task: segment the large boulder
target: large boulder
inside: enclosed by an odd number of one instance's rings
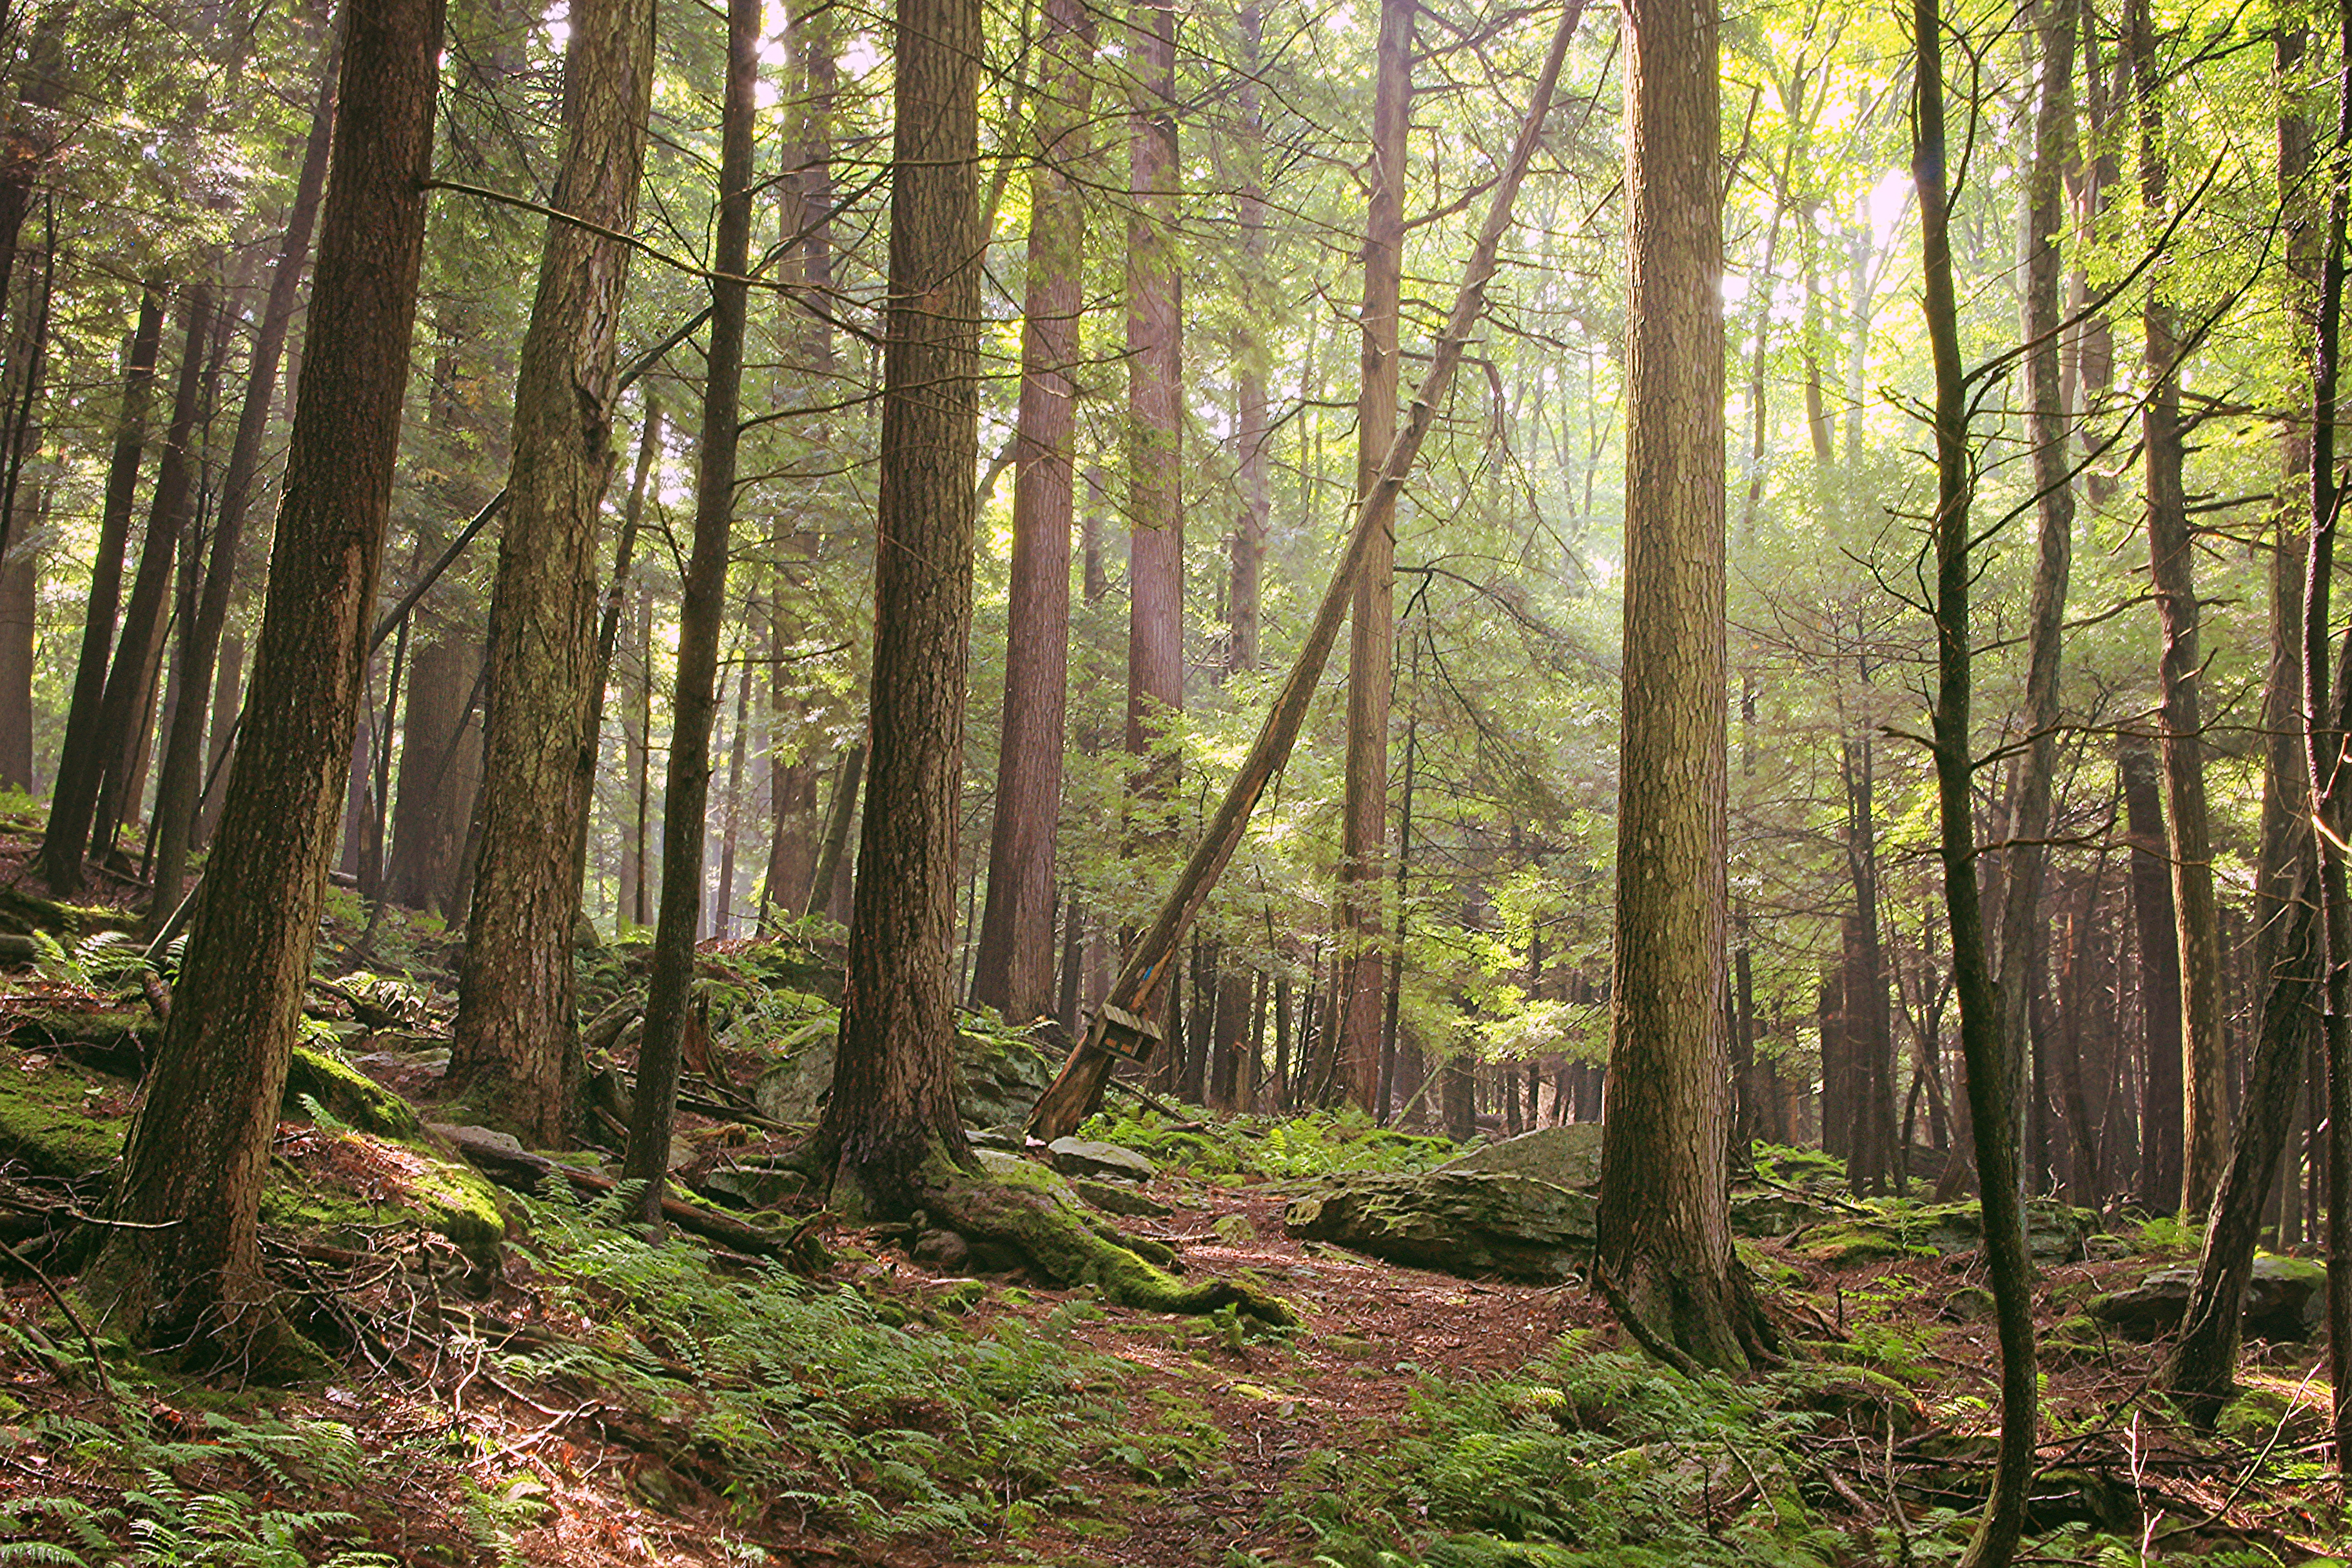
[[[1501,1172],[1523,1174],[1566,1188],[1593,1188],[1599,1182],[1602,1128],[1599,1123],[1574,1123],[1536,1131],[1470,1150],[1435,1168],[1444,1171]]]
[[[2312,1261],[2265,1254],[2256,1257],[2248,1286],[2242,1326],[2246,1336],[2274,1342],[2302,1342],[2315,1336],[2324,1314],[2325,1268]],[[2186,1267],[2156,1270],[2137,1285],[2098,1297],[2084,1309],[2087,1316],[2121,1336],[2145,1342],[2178,1331],[2185,1316],[2197,1269]]]
[[[1054,1140],[1047,1147],[1047,1159],[1054,1168],[1066,1175],[1142,1183],[1151,1181],[1159,1173],[1150,1161],[1134,1151],[1115,1143],[1067,1136]]]
[[[1579,1274],[1589,1262],[1594,1240],[1595,1199],[1583,1193],[1513,1172],[1437,1170],[1416,1175],[1381,1173],[1344,1176],[1323,1183],[1287,1205],[1283,1225],[1296,1237],[1329,1242],[1383,1259],[1467,1277],[1494,1276],[1548,1284]]]

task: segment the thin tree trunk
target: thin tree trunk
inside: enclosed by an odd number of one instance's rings
[[[2201,1215],[2210,1200],[2228,1154],[2221,962],[2202,757],[2200,613],[2193,580],[2193,550],[2181,471],[2184,450],[2177,362],[2181,351],[2166,264],[2158,259],[2142,312],[2149,393],[2142,403],[2142,434],[2152,584],[2163,631],[2161,734],[2169,853],[2181,976],[2183,1068],[2183,1152],[2179,1202],[2184,1214]],[[2169,199],[2159,72],[2147,0],[2131,0],[2126,23],[2139,131],[2139,180],[2150,236],[2167,221]]]
[[[2145,737],[2124,734],[2117,738],[2117,764],[2125,797],[2127,837],[2132,846],[2132,887],[2140,959],[2137,968],[2143,1015],[2143,1112],[2137,1190],[2142,1201],[2162,1211],[2178,1202],[2181,1187],[2182,1152],[2181,1032],[2177,926],[2172,917],[2173,882],[2165,866],[2166,836],[2155,749]]]
[[[2028,1484],[2033,1472],[2038,1424],[2031,1260],[2026,1249],[2019,1172],[2018,1123],[2009,1092],[2020,1075],[2011,1060],[2024,1042],[2004,1038],[2000,992],[1986,955],[1971,803],[1974,751],[1971,738],[1970,516],[1973,468],[1969,451],[1969,390],[1961,363],[1950,248],[1940,19],[1937,0],[1914,0],[1913,172],[1922,214],[1925,311],[1934,366],[1937,505],[1934,523],[1938,670],[1933,721],[1942,866],[1986,1253],[2000,1354],[2000,1435],[1985,1510],[1962,1561],[1963,1568],[2007,1568],[2024,1528]]]

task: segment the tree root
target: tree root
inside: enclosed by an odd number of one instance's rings
[[[1013,1247],[1027,1258],[1039,1274],[1059,1288],[1095,1285],[1109,1301],[1139,1310],[1182,1314],[1203,1314],[1231,1306],[1244,1315],[1283,1327],[1299,1321],[1289,1303],[1246,1284],[1224,1279],[1187,1285],[1148,1260],[1125,1239],[1109,1239],[1087,1220],[1044,1193],[955,1170],[943,1158],[923,1173],[927,1211],[933,1220],[967,1237]]]

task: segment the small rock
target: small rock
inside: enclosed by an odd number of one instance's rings
[[[1990,1291],[1980,1287],[1964,1287],[1948,1297],[1942,1308],[1942,1314],[1947,1320],[1961,1322],[1976,1321],[1990,1316],[1994,1310],[1995,1302]]]
[[[1066,1174],[1148,1182],[1158,1174],[1157,1169],[1148,1159],[1131,1150],[1108,1142],[1066,1137],[1055,1140],[1048,1146],[1049,1159],[1055,1169]]]
[[[909,1250],[910,1257],[916,1262],[946,1273],[955,1273],[966,1268],[971,1259],[971,1248],[962,1237],[951,1230],[926,1229],[919,1234]]]
[[[518,1155],[528,1153],[519,1138],[509,1133],[468,1124],[426,1123],[427,1130],[439,1136],[462,1144],[471,1143]]]

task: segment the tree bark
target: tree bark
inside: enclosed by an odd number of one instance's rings
[[[2157,261],[2142,314],[2148,394],[2143,401],[2141,424],[2152,584],[2164,636],[2159,674],[2167,822],[2181,978],[2182,1029],[2183,1152],[2179,1201],[2183,1214],[2201,1215],[2210,1203],[2227,1157],[2226,1042],[2223,1037],[2220,950],[2202,757],[2200,612],[2193,580],[2193,551],[2181,470],[2184,450],[2177,362],[2182,351],[2165,261]],[[2158,65],[2147,0],[2131,0],[2126,24],[2139,132],[2139,179],[2151,241],[2167,218],[2169,197]]]
[[[678,648],[664,800],[662,889],[656,925],[625,1176],[646,1184],[640,1205],[646,1224],[659,1222],[703,892],[712,729],[718,703],[718,668],[735,497],[750,259],[761,0],[729,0],[727,62],[712,258],[711,312],[703,389],[693,535],[682,584]]]
[[[1969,387],[1961,363],[1950,247],[1940,17],[1937,0],[1914,0],[1913,174],[1921,206],[1925,310],[1934,366],[1937,504],[1933,524],[1937,577],[1934,615],[1938,651],[1933,734],[1942,866],[1985,1247],[2000,1354],[2000,1428],[1986,1507],[1961,1568],[2007,1568],[2024,1527],[2028,1485],[2033,1473],[2038,1424],[2031,1260],[2026,1249],[2020,1179],[2019,1124],[2009,1091],[2020,1076],[2011,1060],[2025,1042],[2005,1037],[2000,988],[1986,954],[1972,810],[1970,587],[1973,580],[1970,522],[1974,468],[1969,447]]]
[[[137,321],[127,344],[123,389],[101,508],[100,524],[74,683],[40,863],[43,879],[53,894],[63,896],[82,886],[83,857],[97,793],[97,735],[115,631],[130,521],[142,452],[163,321],[163,289],[152,279],[142,288]]]
[[[173,409],[159,468],[145,537],[94,733],[95,801],[91,814],[89,853],[100,857],[112,850],[118,828],[138,806],[130,786],[142,741],[155,658],[160,655],[178,539],[192,510],[197,424],[205,401],[208,344],[216,325],[212,283],[205,278],[188,287],[182,303],[184,336]]]
[[[1377,1099],[1386,927],[1388,733],[1394,653],[1393,524],[1376,534],[1358,583],[1352,609],[1339,898],[1340,968],[1332,995],[1334,1036],[1349,1100],[1369,1112]],[[1356,486],[1360,494],[1376,479],[1394,437],[1398,402],[1403,201],[1410,117],[1413,0],[1382,0],[1378,41],[1366,233]]]
[[[2143,1201],[2160,1210],[2177,1202],[2181,1189],[2182,1151],[2181,1036],[2182,1017],[2176,923],[2172,917],[2173,883],[2165,865],[2166,831],[2155,749],[2144,736],[2122,735],[2117,738],[2117,763],[2125,796],[2127,837],[2132,846],[2132,889],[2139,952],[2137,973],[2143,1016],[2143,1107],[2138,1191]]]
[[[895,119],[876,571],[876,633],[868,731],[871,764],[850,931],[842,1018],[832,1091],[815,1139],[837,1203],[853,1199],[883,1212],[911,1206],[934,1161],[969,1162],[955,1103],[948,947],[953,927],[967,648],[971,610],[982,258],[978,212],[978,76],[982,35],[979,0],[902,0],[894,24]]]
[[[196,1360],[236,1366],[273,1338],[257,1237],[258,1206],[304,989],[355,720],[372,602],[388,516],[422,247],[442,21],[438,0],[353,0],[312,308],[337,326],[310,347],[298,399],[251,699],[215,856],[144,1098],[127,1139],[112,1229],[83,1287],[108,1321],[133,1342],[188,1347]]]
[[[635,220],[652,71],[651,0],[576,0],[565,54],[562,153],[551,205],[594,228],[553,219],[547,229],[534,307],[519,368],[507,520],[494,595],[478,841],[450,1079],[487,1086],[494,1110],[543,1147],[561,1142],[575,1111],[567,1067],[573,1055],[572,938],[581,893],[577,845],[594,762],[585,727],[595,647],[594,547],[616,395],[615,340],[629,247],[606,235],[629,232]]]
[[[1038,105],[1038,159],[1031,176],[1028,269],[1023,332],[1023,374],[1016,441],[1004,696],[986,894],[975,961],[971,999],[1018,1023],[1053,1011],[1055,847],[1060,816],[1066,727],[1071,526],[1074,510],[1076,384],[1086,211],[1071,169],[1086,149],[1093,88],[1094,13],[1078,0],[1047,0]]]
[[[245,521],[257,477],[281,360],[296,307],[324,186],[332,132],[341,30],[332,26],[322,57],[311,122],[284,237],[248,362],[246,389],[214,524],[203,593],[184,636],[179,700],[172,714],[167,745],[157,784],[151,934],[174,908],[194,835],[214,669],[228,613]]]
[[[1717,18],[1714,6],[1633,0],[1626,6],[1625,176],[1630,295],[1626,387],[1624,665],[1612,1024],[1594,1277],[1629,1331],[1678,1365],[1738,1370],[1770,1352],[1763,1321],[1736,1271],[1728,1226],[1727,1054],[1723,1005],[1727,931],[1726,580]]]

